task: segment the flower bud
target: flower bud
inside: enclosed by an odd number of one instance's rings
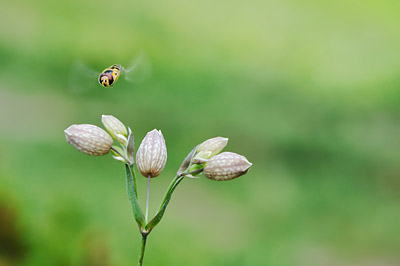
[[[128,158],[130,166],[134,164],[134,137],[132,132],[130,128],[128,126],[128,133],[129,131],[128,138],[128,142],[126,146],[126,151]]]
[[[109,134],[105,131],[97,126],[86,124],[81,124],[79,125],[73,125],[68,128],[65,131],[64,130],[67,142],[71,144],[76,148],[82,152],[89,155],[95,156],[104,155],[108,153],[112,145],[113,141]]]
[[[123,149],[120,147],[116,146],[112,146],[111,150],[111,154],[114,159],[121,162],[126,163],[128,163],[126,159],[125,159],[123,155],[124,153]]]
[[[221,152],[228,142],[228,138],[220,137],[215,137],[210,139],[209,139],[200,144],[197,151],[198,153],[203,155],[201,159],[208,159],[217,154]],[[204,158],[204,154],[208,154],[208,158]]]
[[[191,162],[194,164],[201,164],[207,161],[211,156],[212,152],[208,151],[200,151],[193,157]]]
[[[117,135],[122,135],[126,137],[128,136],[128,132],[127,129],[123,123],[112,115],[102,115],[102,122],[104,126],[111,135],[112,137],[117,138],[116,134]]]
[[[207,178],[219,181],[230,180],[238,177],[246,173],[252,164],[243,156],[235,153],[229,152],[224,152],[217,155],[208,160],[204,167],[204,173]]]
[[[150,177],[157,177],[161,172],[164,168],[166,163],[167,157],[167,151],[164,137],[160,131],[155,129],[149,132],[148,132],[139,147],[136,156],[136,160],[137,166],[139,170],[144,177],[152,176]]]

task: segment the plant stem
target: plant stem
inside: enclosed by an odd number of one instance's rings
[[[147,190],[146,208],[145,219],[147,224],[148,218],[149,202],[150,188],[150,186],[151,174],[148,174]]]
[[[189,172],[185,172],[180,174],[179,177],[191,174],[200,173],[204,171],[204,169],[202,168],[200,169]]]
[[[146,243],[148,233],[142,233],[142,235],[141,250],[140,255],[138,263],[139,266],[142,266],[143,262],[144,255]]]

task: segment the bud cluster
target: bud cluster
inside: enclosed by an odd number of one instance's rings
[[[126,127],[122,122],[113,116],[109,115],[102,115],[102,122],[108,133],[104,130],[94,125],[86,124],[79,124],[70,126],[64,131],[67,142],[71,144],[80,151],[88,155],[94,156],[107,155],[111,150],[114,159],[133,165],[133,136],[130,129]],[[113,146],[113,139],[117,140],[121,147]]]
[[[130,128],[125,126],[120,120],[111,115],[102,115],[102,122],[108,133],[104,130],[94,125],[85,124],[73,125],[64,130],[67,142],[71,144],[83,153],[93,156],[106,155],[111,151],[113,158],[117,160],[128,164],[132,166],[134,163],[134,138]],[[137,166],[142,175],[146,177],[157,177],[165,167],[167,156],[167,151],[165,141],[161,131],[155,129],[147,133],[147,134],[140,145],[136,156],[137,162]],[[112,146],[114,138],[121,146]]]
[[[113,116],[109,115],[102,115],[102,122],[108,133],[104,130],[94,125],[84,124],[71,126],[65,130],[65,135],[68,142],[83,153],[94,156],[105,155],[111,151],[114,159],[128,164],[132,166],[134,163],[134,146],[133,135],[130,128],[125,126],[122,122]],[[252,165],[244,156],[230,152],[221,152],[228,143],[228,138],[220,137],[215,137],[205,141],[194,148],[188,156],[184,160],[177,174],[179,175],[193,178],[203,172],[207,178],[218,181],[234,179],[246,173]],[[147,133],[137,151],[136,158],[137,168],[144,177],[156,177],[161,173],[165,166],[167,158],[167,150],[164,138],[160,130],[155,129]],[[114,138],[121,146],[112,146]]]
[[[179,169],[178,174],[193,178],[202,171],[207,178],[218,181],[229,180],[236,178],[246,173],[252,165],[244,156],[230,152],[219,153],[224,149],[228,142],[228,138],[220,137],[216,137],[207,140],[195,147],[192,151],[186,158]]]

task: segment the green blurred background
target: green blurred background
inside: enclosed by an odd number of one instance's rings
[[[400,168],[400,3],[394,0],[372,1],[315,1],[309,0],[255,1],[122,1],[68,1],[22,0],[0,2],[0,265],[136,265],[139,250],[140,236],[132,216],[125,188],[124,167],[109,156],[90,157],[77,151],[65,141],[63,130],[72,124],[87,123],[100,125],[101,114],[113,114],[133,129],[137,147],[145,134],[154,128],[161,129],[166,139],[169,158],[163,174],[152,181],[150,213],[155,213],[163,194],[182,160],[195,145],[213,136],[228,136],[230,141],[226,149],[245,155],[254,165],[247,175],[229,182],[216,182],[206,179],[184,180],[176,191],[163,220],[150,236],[145,257],[145,265],[357,265],[400,265],[400,214],[399,210]],[[140,82],[130,83],[121,78],[113,88],[102,88],[94,78],[89,82],[73,68],[77,60],[98,72],[115,63],[125,65],[141,51],[145,52],[152,70],[151,76]],[[145,199],[145,179],[139,176],[140,199]],[[80,83],[85,90],[75,90]]]

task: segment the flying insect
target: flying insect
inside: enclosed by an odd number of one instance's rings
[[[120,65],[114,64],[108,68],[104,69],[100,75],[99,76],[99,82],[102,86],[107,87],[112,87],[113,85],[118,79],[123,69],[124,68]]]
[[[83,93],[89,91],[94,87],[96,78],[101,86],[108,88],[113,87],[120,76],[123,76],[126,81],[137,84],[147,80],[151,75],[151,63],[145,52],[141,51],[135,58],[131,60],[128,69],[119,64],[114,64],[100,72],[95,71],[80,60],[75,60],[70,73],[68,83],[68,90],[73,93]]]

